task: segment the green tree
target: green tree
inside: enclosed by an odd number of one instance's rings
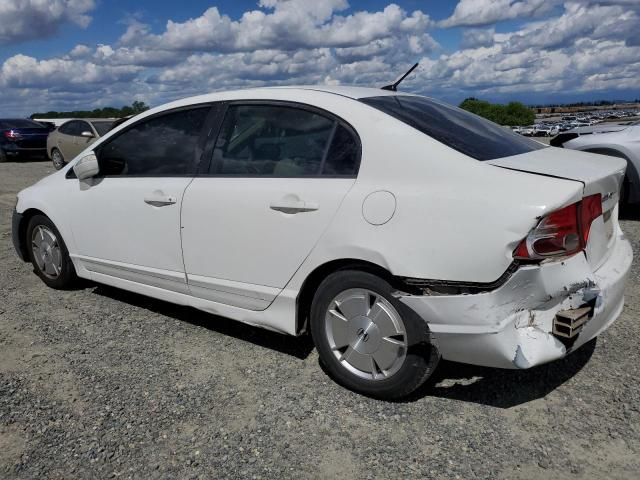
[[[31,118],[53,119],[54,118],[119,118],[137,114],[148,110],[149,108],[143,101],[134,101],[131,106],[124,106],[120,108],[109,107],[97,108],[93,110],[77,111],[67,111],[59,112],[57,111],[41,112],[32,113]]]
[[[535,115],[532,109],[519,102],[511,102],[506,105],[500,104],[493,104],[489,102],[471,97],[464,100],[459,106],[463,109],[488,119],[501,125],[507,125],[511,126],[520,125],[529,125],[533,123],[535,119]]]
[[[133,113],[136,114],[141,113],[147,110],[149,110],[149,108],[144,102],[140,101],[134,101],[132,104]]]

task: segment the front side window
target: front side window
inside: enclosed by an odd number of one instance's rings
[[[339,124],[334,120],[308,110],[289,106],[267,105],[231,105],[227,111],[214,150],[210,173],[219,175],[242,176],[291,177],[305,177],[321,175],[328,155],[330,143]],[[349,159],[342,159],[347,154],[338,152],[337,163],[349,163]],[[333,168],[350,169],[338,166]]]
[[[362,102],[384,112],[440,142],[458,151],[475,159],[483,161],[521,154],[544,148],[543,144],[517,134],[490,121],[462,109],[450,106],[425,97],[401,95],[386,96],[363,98]]]
[[[143,176],[164,176],[189,174],[199,159],[201,151],[198,145],[205,121],[210,110],[209,106],[177,111],[157,116],[137,123],[96,149],[96,153],[100,168],[100,175]]]
[[[77,136],[81,136],[83,132],[88,132],[86,131],[93,133],[93,132],[90,126],[87,122],[83,121],[78,121],[77,124],[75,134]]]

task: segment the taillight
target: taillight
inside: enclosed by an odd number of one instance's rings
[[[13,130],[8,130],[3,132],[4,136],[9,140],[14,141],[19,140],[21,137],[20,133],[17,132]]]
[[[514,258],[527,260],[542,259],[552,257],[572,255],[581,251],[586,247],[592,222],[602,214],[602,201],[600,193],[582,198],[584,199],[578,202],[551,213],[542,218],[538,224],[518,246],[513,253]]]

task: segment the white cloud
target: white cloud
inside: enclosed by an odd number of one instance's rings
[[[9,88],[53,88],[59,90],[76,90],[87,87],[93,89],[101,85],[130,80],[142,69],[135,66],[118,66],[114,67],[98,65],[90,62],[60,58],[47,60],[38,60],[32,57],[18,54],[5,61],[0,70],[0,85]]]
[[[559,3],[558,0],[460,0],[456,6],[452,15],[448,18],[440,22],[440,26],[444,27],[465,26],[479,26],[492,24],[500,21],[524,17],[529,18],[545,14],[549,12]]]
[[[463,35],[461,45],[462,48],[470,48],[483,46],[486,47],[491,46],[494,42],[495,30],[494,28],[484,29],[471,28],[463,31]]]
[[[376,12],[361,11],[348,15],[336,14],[349,6],[345,0],[262,0],[259,5],[272,11],[255,10],[244,13],[237,22],[220,12],[217,7],[211,7],[199,17],[180,23],[168,21],[165,32],[158,35],[150,34],[147,27],[138,23],[131,25],[121,40],[122,45],[144,45],[150,49],[170,51],[202,51],[227,53],[277,48],[283,50],[291,50],[301,48],[339,47],[343,48],[366,45],[377,40],[411,34],[421,35],[432,23],[428,16],[418,10],[409,14],[395,4],[388,5],[384,10]]]
[[[92,18],[88,15],[96,6],[94,0],[1,0],[0,5],[0,44],[8,44],[38,38],[43,38],[53,35],[61,25],[71,22],[85,29],[89,24]]]
[[[528,15],[529,21],[512,32],[495,32],[495,27],[463,29],[461,45],[457,51],[446,51],[433,38],[435,26],[426,13],[420,11],[409,13],[393,3],[378,11],[344,10],[348,6],[345,0],[261,0],[257,8],[234,19],[211,7],[200,16],[183,22],[169,22],[162,31],[154,31],[138,19],[129,20],[118,42],[111,44],[78,44],[65,55],[43,60],[31,55],[15,55],[0,64],[0,102],[7,111],[30,113],[34,110],[93,108],[107,104],[120,105],[138,98],[155,105],[174,99],[222,89],[268,85],[301,84],[351,84],[378,86],[388,83],[419,59],[421,67],[402,84],[404,89],[445,98],[461,99],[465,96],[502,95],[506,97],[533,92],[548,94],[605,90],[637,91],[640,72],[639,2],[625,4],[626,0],[568,0],[546,17],[540,17],[536,1],[506,2],[500,18]],[[469,7],[472,3],[462,0],[456,9],[460,22]],[[482,18],[497,18],[492,9]]]

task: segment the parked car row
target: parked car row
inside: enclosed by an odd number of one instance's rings
[[[554,137],[560,133],[583,127],[589,127],[599,124],[605,120],[618,119],[624,120],[630,117],[638,116],[639,112],[628,110],[630,111],[609,111],[587,112],[574,115],[563,115],[559,121],[547,120],[540,120],[536,124],[527,126],[516,126],[510,127],[514,132],[526,136],[549,137]]]
[[[560,131],[559,127],[555,125],[537,124],[538,125],[526,126],[515,126],[511,128],[514,133],[518,133],[525,136],[535,136],[539,137],[546,136],[553,136],[557,135]]]
[[[72,119],[57,127],[51,122],[37,122],[27,119],[0,119],[0,162],[15,159],[41,158],[46,157],[51,159],[55,168],[60,169],[75,156],[113,128],[120,120],[106,119]]]

